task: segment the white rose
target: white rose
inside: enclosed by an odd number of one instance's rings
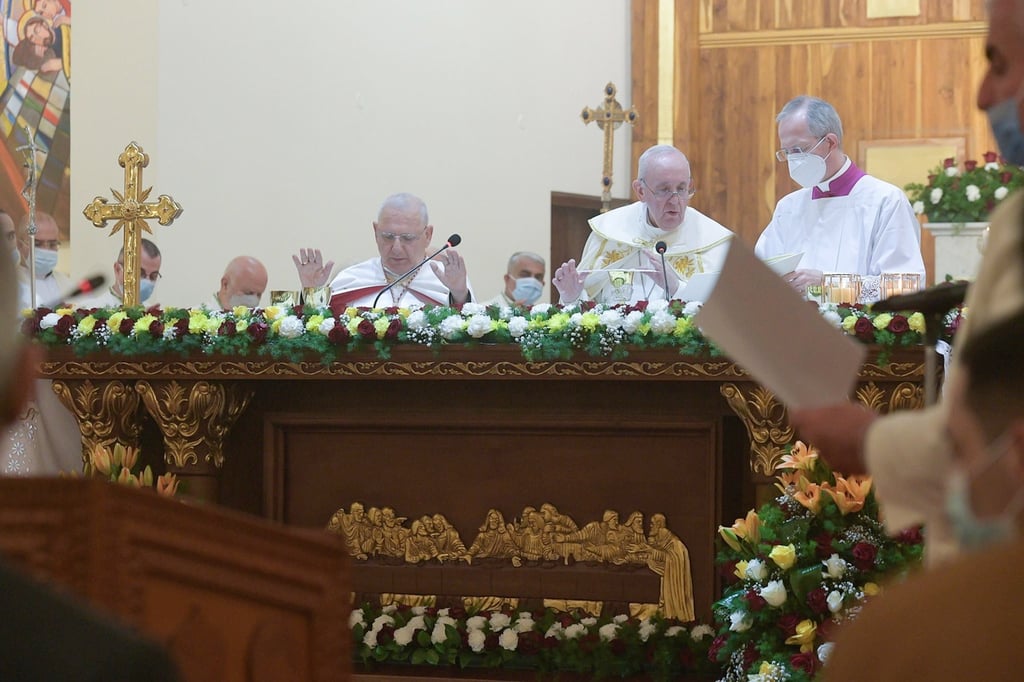
[[[394,625],[395,622],[393,617],[385,613],[376,618],[373,623],[373,629],[380,630],[383,626],[388,625]]]
[[[482,630],[488,622],[486,618],[478,615],[468,618],[466,624],[468,630]]]
[[[363,644],[369,648],[373,648],[377,646],[377,637],[378,631],[374,629],[371,629],[364,634],[363,640]]]
[[[702,305],[701,301],[687,301],[682,310],[683,315],[689,317],[696,315],[699,311]]]
[[[773,580],[768,582],[766,586],[761,589],[759,593],[762,598],[771,606],[778,607],[785,603],[788,596],[784,585],[781,580]]]
[[[581,624],[589,628],[597,624],[597,619],[593,617],[585,617],[580,620]]]
[[[685,631],[685,628],[681,626],[671,626],[666,630],[665,635],[667,637],[674,637]]]
[[[529,323],[524,316],[514,316],[509,321],[508,326],[511,336],[516,339],[520,338],[526,331]]]
[[[486,306],[475,302],[468,302],[462,305],[461,311],[464,316],[468,317],[482,314],[486,314]]]
[[[842,317],[834,310],[826,310],[822,313],[824,319],[834,327],[838,329],[842,327]]]
[[[761,581],[766,579],[768,575],[768,570],[764,562],[758,559],[752,559],[747,563],[746,575],[749,580]]]
[[[435,644],[443,644],[447,639],[447,629],[439,619],[435,624],[431,634],[431,642]]]
[[[467,640],[470,647],[473,652],[478,653],[482,652],[485,646],[486,636],[482,630],[478,629],[473,629],[468,634]]]
[[[838,554],[834,553],[827,559],[821,563],[826,567],[827,577],[834,579],[840,579],[845,575],[847,568],[846,562]]]
[[[398,608],[396,604],[390,604],[382,608],[382,614],[390,614],[396,612]],[[390,622],[393,624],[393,620]]]
[[[427,319],[425,314],[421,310],[417,310],[409,315],[406,321],[407,327],[411,330],[418,330],[427,326]]]
[[[744,612],[741,611],[730,614],[730,631],[743,632],[749,629],[752,625],[752,619]]]
[[[637,310],[633,310],[624,317],[623,328],[627,333],[632,333],[636,332],[643,320],[643,313]]]
[[[450,625],[454,626],[458,623],[454,619],[447,615],[448,611],[447,609],[444,609],[445,615],[440,615],[439,611],[439,616],[436,622],[441,624],[444,626]]]
[[[554,622],[545,633],[544,637],[547,638],[562,639],[564,635],[564,630],[563,626],[559,622]]]
[[[509,628],[502,631],[498,638],[498,642],[501,647],[509,651],[516,651],[518,644],[518,635],[515,630]]]
[[[664,310],[669,307],[669,301],[662,298],[658,298],[648,302],[647,310],[654,313]]]
[[[506,614],[499,612],[493,612],[489,621],[490,629],[496,632],[508,627],[511,623],[510,617]]]
[[[407,622],[405,626],[413,630],[426,629],[425,618],[421,615],[416,615]]]
[[[969,202],[974,202],[978,201],[981,197],[981,192],[979,188],[975,185],[971,184],[965,188],[965,193],[967,198]]]
[[[991,171],[999,170],[999,163],[992,161],[994,162],[988,162],[983,166],[984,170]]]
[[[996,188],[994,192],[994,198],[1000,201],[1006,197],[1008,193],[1008,188],[1004,186],[999,186],[1001,187]]]
[[[564,637],[567,639],[575,639],[585,634],[587,629],[580,623],[574,623],[564,629]]]
[[[422,615],[426,613],[426,608],[423,606],[415,606],[411,608],[411,611],[414,615],[418,616]]]
[[[938,204],[941,200],[943,196],[943,190],[940,188],[934,188],[930,193],[929,199],[932,205]]]
[[[530,311],[531,315],[539,315],[547,313],[550,309],[552,307],[550,303],[540,303],[533,306]]]
[[[707,624],[702,624],[694,627],[691,631],[691,637],[693,641],[698,642],[707,637],[713,637],[715,634],[715,630]]]
[[[819,659],[823,664],[826,663],[834,647],[834,642],[826,642],[817,647],[817,655]]]
[[[357,626],[365,625],[363,609],[357,609],[350,612],[349,623],[350,628],[353,628]]]
[[[612,622],[616,623],[621,625],[629,620],[629,616],[625,614],[620,614],[613,617]]]
[[[474,315],[468,319],[467,332],[474,338],[481,338],[487,334],[494,330],[494,322],[488,315]]]
[[[321,323],[318,328],[319,333],[325,336],[329,334],[332,329],[334,328],[336,323],[335,318],[331,317],[324,319]]]
[[[843,594],[836,590],[832,590],[827,597],[827,604],[830,612],[837,613],[843,608]]]
[[[446,607],[441,609],[437,611],[437,616],[440,618],[448,618],[450,613],[450,609]]]
[[[293,315],[288,315],[282,319],[279,328],[280,335],[286,338],[295,338],[301,335],[306,331],[303,323],[300,319]]]
[[[615,639],[619,626],[617,623],[612,622],[604,625],[600,628],[598,632],[600,640],[606,642]]]
[[[515,630],[519,633],[526,633],[532,631],[535,627],[536,623],[529,614],[521,614],[515,625]]]
[[[655,633],[658,627],[649,620],[651,619],[645,619],[640,622],[638,629],[638,633],[642,642],[647,642],[651,635]]]
[[[59,322],[61,315],[52,312],[45,315],[40,321],[40,328],[45,330],[53,327]]]
[[[671,334],[675,329],[676,319],[672,313],[666,310],[662,310],[655,313],[651,319],[651,327],[652,331],[658,334]]]
[[[394,640],[396,644],[403,647],[408,645],[412,640],[415,630],[407,626],[405,626],[394,631]]]
[[[923,201],[918,200],[913,203],[913,208],[914,212],[918,215],[922,215],[925,211],[925,206]]]
[[[950,166],[945,169],[945,174],[949,177],[953,177],[959,175],[959,171],[958,167],[954,166]]]
[[[443,320],[440,324],[439,331],[442,337],[448,340],[456,338],[463,330],[465,326],[465,321],[458,315],[451,315]]]
[[[621,314],[618,310],[605,310],[600,314],[599,319],[601,324],[609,329],[617,329],[621,327],[623,323],[623,318]]]

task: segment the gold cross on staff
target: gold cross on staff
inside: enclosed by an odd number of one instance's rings
[[[135,142],[131,142],[118,157],[119,165],[125,169],[124,191],[123,195],[111,188],[111,192],[119,203],[110,204],[106,198],[97,196],[82,212],[97,227],[104,227],[109,220],[118,220],[110,232],[111,236],[123,227],[124,251],[123,306],[133,306],[139,303],[139,287],[141,230],[153,234],[146,220],[156,218],[161,225],[170,225],[181,213],[183,208],[168,195],[160,195],[156,203],[145,203],[153,188],[139,192],[142,181],[142,169],[148,165],[149,157]]]
[[[593,119],[604,132],[604,153],[602,187],[602,214],[610,208],[611,197],[613,154],[613,131],[626,122],[632,125],[637,121],[638,113],[632,105],[628,111],[624,111],[621,105],[615,98],[617,90],[615,85],[609,81],[605,88],[605,99],[603,104],[595,110],[586,106],[581,113],[581,117],[585,124],[589,124]]]

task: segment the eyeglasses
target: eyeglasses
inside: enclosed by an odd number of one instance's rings
[[[419,239],[426,230],[426,226],[419,234],[410,234],[406,233],[400,234],[388,232],[375,232],[378,238],[384,241],[391,242],[400,241],[406,244],[414,242]]]
[[[151,273],[147,273],[146,269],[140,268],[140,280],[149,280],[155,282],[161,278],[162,278],[162,274],[158,270]],[[123,269],[124,265],[122,261],[118,261],[118,263]]]
[[[800,147],[785,148],[777,150],[774,154],[779,162],[783,162],[787,161],[789,155],[794,154],[801,154],[808,153],[816,149],[827,136],[826,134],[816,142],[812,147],[807,150],[804,150]]]
[[[643,178],[641,181],[651,192],[656,199],[663,202],[674,196],[678,196],[681,201],[688,201],[696,193],[691,180],[685,187],[680,187],[674,190],[669,188],[663,188],[655,189],[650,187]]]
[[[35,248],[39,249],[58,250],[62,243],[58,240],[46,240],[34,239]]]

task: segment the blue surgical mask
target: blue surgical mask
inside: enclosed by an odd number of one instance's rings
[[[155,287],[155,282],[149,278],[140,280],[139,287],[139,302],[142,303],[146,302],[150,297],[154,291]]]
[[[58,259],[58,251],[35,248],[34,254],[35,273],[37,277],[44,277],[50,274],[56,266]]]
[[[526,305],[533,305],[541,297],[543,290],[543,284],[533,277],[523,277],[517,279],[513,292],[512,297],[514,301],[521,301]]]
[[[997,143],[1000,153],[1007,162],[1017,165],[1024,165],[1024,135],[1021,130],[1020,117],[1018,111],[1021,99],[1017,96],[1008,98],[989,108],[987,114],[991,128]]]
[[[19,249],[12,249],[10,252],[10,257],[12,261],[16,266],[21,264],[21,255]]]
[[[1011,540],[1017,536],[1017,516],[1024,507],[1024,489],[1018,491],[1014,497],[1000,514],[991,518],[980,518],[975,513],[971,502],[970,487],[971,480],[991,467],[1010,451],[1010,442],[1008,438],[1000,437],[989,447],[986,459],[970,470],[955,467],[947,481],[946,510],[954,535],[962,548],[969,550],[979,549]]]

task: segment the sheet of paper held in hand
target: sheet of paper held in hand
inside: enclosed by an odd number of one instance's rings
[[[828,323],[823,316],[745,245],[733,239],[724,266],[712,294],[695,317],[695,323],[727,356],[741,366],[790,408],[812,408],[846,401],[852,389],[866,352],[864,346]]]

